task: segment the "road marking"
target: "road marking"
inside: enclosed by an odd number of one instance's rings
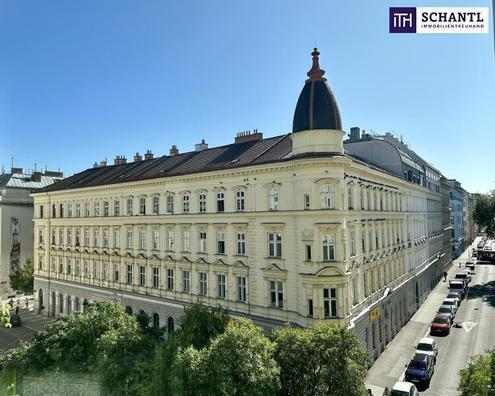
[[[469,333],[472,329],[478,325],[478,322],[462,322],[462,326],[466,332],[467,333]]]

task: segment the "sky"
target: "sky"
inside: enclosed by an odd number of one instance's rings
[[[380,1],[359,0],[339,1],[306,1],[274,0],[266,1],[188,0],[180,1],[74,0],[70,1],[2,0],[0,4],[0,163],[9,171],[12,156],[16,167],[61,170],[67,175],[79,172],[106,158],[111,164],[116,155],[126,155],[130,160],[136,151],[142,153],[149,149],[157,156],[168,154],[173,143],[183,152],[194,150],[194,145],[205,139],[210,147],[232,143],[237,132],[256,128],[267,137],[291,132],[294,108],[312,62],[310,54],[315,43],[321,53],[320,62],[340,107],[344,131],[356,126],[379,133],[392,132],[402,136],[412,149],[450,178],[457,178],[469,192],[486,192],[495,188],[495,71],[493,29],[490,22],[490,34],[388,34],[388,6],[492,6],[492,1],[420,0]]]

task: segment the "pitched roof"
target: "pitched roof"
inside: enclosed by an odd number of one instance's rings
[[[40,181],[35,181],[31,174],[15,173],[13,174],[4,174],[0,175],[0,188],[12,187],[13,188],[19,188],[31,190],[36,190],[48,186],[57,181],[62,179],[59,177],[55,177],[51,176],[41,175]]]
[[[198,151],[188,152],[171,156],[164,156],[154,159],[118,165],[112,165],[87,169],[83,171],[37,191],[41,193],[48,192],[121,183],[135,181],[214,171],[281,161],[289,157],[292,150],[292,142],[288,134],[259,140],[227,145]]]

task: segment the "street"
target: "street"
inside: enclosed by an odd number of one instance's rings
[[[495,345],[495,340],[492,329],[495,325],[495,265],[481,264],[476,266],[467,297],[462,302],[454,320],[457,326],[453,326],[449,336],[434,336],[438,344],[439,354],[429,389],[418,388],[421,394],[438,396],[453,395],[458,395],[459,371],[467,366],[470,356],[474,354],[481,354],[487,349]],[[440,282],[417,312],[401,330],[388,346],[384,353],[378,358],[370,369],[365,381],[368,388],[372,390],[375,396],[381,396],[385,387],[391,388],[396,381],[403,379],[405,367],[414,353],[415,347],[419,340],[429,333],[429,326],[438,308],[447,294],[448,282]],[[464,263],[468,258],[466,250],[456,261],[449,271],[448,279],[452,279],[459,270],[457,262]]]

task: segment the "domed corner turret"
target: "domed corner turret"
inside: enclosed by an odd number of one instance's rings
[[[312,54],[312,67],[307,73],[308,79],[307,79],[299,97],[294,114],[292,134],[293,151],[293,155],[313,153],[343,153],[343,137],[345,134],[342,130],[342,126],[340,112],[335,98],[324,77],[325,71],[319,67],[319,57],[320,53],[315,47]]]

